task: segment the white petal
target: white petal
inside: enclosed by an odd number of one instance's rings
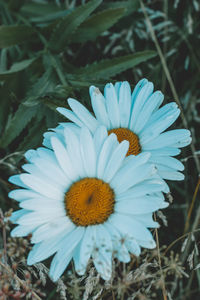
[[[147,143],[156,137],[162,132],[166,129],[172,124],[174,123],[174,122],[178,117],[180,113],[180,111],[175,103],[169,103],[155,113],[155,116],[161,110],[166,107],[166,113],[155,121],[148,125],[148,122],[147,124],[144,128],[140,134],[140,141],[141,145],[143,145]],[[150,123],[151,121],[151,117],[149,121]],[[169,109],[167,108],[170,107]]]
[[[79,244],[79,247],[76,251],[73,257],[75,265],[75,268],[77,272],[79,275],[83,275],[85,272],[87,265],[89,259],[93,250],[94,246],[94,237],[95,239],[94,230],[94,226],[87,226],[83,237]]]
[[[29,211],[24,209],[20,209],[20,210],[13,212],[11,216],[9,218],[10,221],[14,223],[16,223],[20,217],[24,216],[25,215],[31,211]]]
[[[168,116],[177,112],[177,110],[180,114],[180,112],[176,103],[174,101],[163,106],[152,114],[149,120],[146,124],[144,128],[145,129],[152,125],[154,123],[164,118],[168,115]]]
[[[165,185],[164,187],[163,182],[159,181],[155,182],[152,180],[146,180],[138,184],[124,192],[119,194],[116,199],[116,201],[122,201],[126,199],[132,199],[134,195],[135,199],[136,198],[143,196],[147,194],[152,194],[150,193],[164,191]]]
[[[31,162],[33,160],[31,159],[38,156],[37,151],[31,149],[27,151],[26,152],[24,155],[26,159],[26,160]]]
[[[53,281],[57,281],[67,267],[69,263],[72,258],[74,250],[77,245],[83,236],[85,229],[86,228],[81,227],[77,227],[77,228],[66,236],[63,240],[57,253],[54,257],[51,264],[49,275]]]
[[[111,180],[122,164],[123,161],[125,157],[129,147],[129,142],[125,140],[123,142],[119,144],[115,150],[114,150],[112,155],[105,169],[102,179],[108,182]]]
[[[76,171],[76,172],[80,177],[84,177],[85,174],[81,157],[80,146],[79,138],[80,138],[80,133],[79,133],[79,137],[77,137],[77,135],[71,130],[67,128],[64,129],[64,133],[65,141],[67,146],[67,150],[71,161],[71,163]],[[82,131],[80,130],[79,130],[79,132]]]
[[[131,238],[125,238],[125,244],[127,248],[130,252],[136,256],[139,256],[141,252],[140,246],[139,245],[135,239]]]
[[[159,228],[159,223],[158,223],[153,220],[152,213],[146,213],[148,214],[135,215],[134,218],[138,221],[144,224],[144,226],[148,227],[149,228]]]
[[[124,83],[123,81],[120,87],[119,94],[119,105],[120,119],[120,123],[121,127],[128,127],[130,115],[131,105],[131,89],[129,84],[126,80]]]
[[[39,157],[36,157],[33,164],[26,164],[21,167],[25,170],[25,171],[30,173],[32,175],[37,177],[42,180],[45,178],[46,181],[53,182],[51,183],[56,185],[55,186],[67,189],[66,188],[70,183],[69,179],[66,176],[56,163],[51,163],[48,159],[44,159]]]
[[[11,237],[22,237],[26,236],[31,233],[32,233],[32,232],[35,228],[35,224],[34,224],[27,226],[23,226],[19,225],[14,228],[11,232]]]
[[[16,199],[14,200],[21,202],[19,201],[23,201],[26,200],[30,198],[34,198],[41,197],[41,195],[31,190],[25,189],[16,189],[18,190],[13,190],[10,192],[9,192],[8,196],[13,199]]]
[[[27,200],[23,201],[20,202],[19,206],[26,209],[36,211],[41,211],[51,209],[55,209],[55,211],[59,211],[64,210],[64,202],[62,198],[60,201],[53,200],[55,199],[49,199],[41,196],[37,198],[31,198]]]
[[[137,96],[140,91],[148,82],[149,81],[145,78],[144,78],[140,80],[136,85],[133,91],[132,96],[132,104],[133,106],[135,101],[137,97]]]
[[[37,177],[29,174],[21,174],[20,177],[23,182],[30,188],[39,193],[49,198],[58,199],[64,198],[63,197],[64,195],[62,190],[57,187],[55,186],[57,185],[52,185],[49,181],[49,183],[45,180],[45,176],[43,181]]]
[[[96,175],[96,155],[94,143],[93,139],[90,132],[89,131],[86,127],[84,127],[81,129],[80,140],[80,145],[81,147],[80,152],[81,150],[82,163],[84,167],[86,176],[91,177],[95,177]]]
[[[184,166],[180,161],[175,158],[168,156],[160,156],[156,157],[150,157],[149,162],[154,163],[156,166],[157,164],[166,166],[179,171],[183,171],[184,170]]]
[[[163,208],[164,202],[160,199],[156,197],[150,196],[144,196],[140,198],[134,198],[134,194],[132,198],[133,199],[128,199],[123,201],[117,202],[116,201],[115,207],[115,211],[120,213],[137,215],[138,214],[145,214],[151,212],[153,212],[161,208]],[[167,206],[168,206],[167,202],[166,205]]]
[[[58,218],[63,217],[63,213],[62,211],[59,213],[53,211],[49,211],[45,213],[43,212],[30,212],[23,216],[19,218],[16,222],[17,224],[26,226],[27,225],[35,224],[35,226],[37,226],[45,223],[54,220],[54,218]]]
[[[80,177],[79,176],[75,170],[73,166],[66,148],[63,145],[56,137],[52,137],[51,142],[57,159],[61,168],[64,172],[68,178],[68,179],[73,181]]]
[[[170,168],[169,167],[158,164],[157,163],[158,174],[163,178],[169,180],[177,180],[179,181],[184,180],[184,175],[182,173],[174,171],[174,169]]]
[[[159,156],[175,156],[180,154],[181,150],[177,148],[169,147],[165,147],[163,148],[148,151],[151,153],[151,158],[157,158]]]
[[[146,164],[145,165],[137,167],[138,168],[132,168],[130,165],[130,168],[121,168],[116,174],[110,183],[111,186],[114,190],[116,194],[120,194],[125,191],[134,186],[134,185],[139,183],[146,179],[150,178],[152,175],[156,173],[156,169],[154,165]]]
[[[157,91],[153,93],[148,99],[141,110],[140,114],[138,114],[134,129],[135,134],[139,134],[145,125],[148,121],[153,112],[154,111],[160,106],[164,98],[164,95],[159,91]]]
[[[46,240],[54,237],[65,231],[65,234],[69,233],[71,231],[75,228],[75,226],[70,220],[70,219],[65,216],[64,217],[57,219],[59,220],[54,220],[50,222],[44,224],[38,227],[33,233],[31,240],[32,243],[38,243],[44,240]]]
[[[58,107],[57,110],[60,113],[70,120],[76,124],[80,127],[84,126],[84,123],[79,119],[75,113],[68,109],[62,107]]]
[[[108,136],[108,134],[107,129],[103,126],[99,126],[95,132],[94,135],[94,142],[97,159],[99,156],[99,154],[101,150],[102,146],[105,141],[105,140]]]
[[[180,145],[183,141],[187,141],[190,137],[190,131],[185,129],[178,129],[176,130],[172,130],[165,132],[161,134],[157,137],[148,143],[144,145],[142,145],[143,150],[152,150],[167,147],[169,146],[172,147],[174,143],[178,149],[179,146],[177,146],[180,142]]]
[[[130,256],[124,242],[122,237],[117,229],[108,222],[105,222],[104,225],[108,231],[111,236],[111,238],[113,246],[113,253],[114,257],[118,258],[121,261],[126,263],[130,261]]]
[[[116,93],[113,84],[109,83],[105,85],[104,93],[106,100],[106,106],[108,114],[111,124],[112,128],[118,128],[120,125],[120,118],[119,107]]]
[[[153,91],[153,84],[150,82],[148,82],[148,83],[144,85],[142,89],[139,91],[134,103],[132,110],[129,124],[129,128],[134,132],[135,126],[137,119],[137,118],[140,113],[141,109],[142,109],[144,104],[151,95]]]
[[[106,139],[102,147],[97,164],[97,177],[101,179],[104,173],[104,171],[107,165],[111,155],[112,155],[113,151],[118,144],[116,135],[112,133]]]
[[[153,239],[151,240],[140,240],[138,239],[137,241],[140,246],[144,248],[151,249],[152,249],[156,248],[156,244],[154,240]]]
[[[114,86],[117,97],[119,100],[119,93],[122,82],[116,82]]]
[[[151,234],[149,230],[141,223],[133,219],[135,218],[131,217],[127,216],[129,215],[118,214],[120,213],[115,213],[110,216],[109,221],[114,226],[120,230],[120,232],[136,239],[140,239],[149,241],[153,239]]]
[[[12,183],[13,184],[17,185],[24,188],[27,188],[27,186],[21,179],[21,174],[17,175],[14,175],[10,177],[9,177],[8,181]]]
[[[109,280],[111,276],[112,270],[112,244],[110,236],[108,232],[105,227],[106,226],[100,225],[96,228],[96,241],[97,250],[92,254],[93,258],[94,264],[98,272],[104,280]]]
[[[29,253],[27,260],[27,264],[30,265],[32,265],[45,259],[52,255],[59,249],[63,242],[63,239],[66,235],[64,230],[63,232],[58,235],[43,241],[35,245]]]
[[[80,103],[77,100],[70,98],[68,99],[68,103],[71,108],[78,118],[83,122],[85,126],[89,128],[91,132],[94,132],[97,127],[99,123],[98,122],[86,108]]]
[[[110,128],[110,123],[106,109],[105,104],[105,99],[103,95],[102,94],[99,89],[93,86],[91,86],[90,89],[90,93],[93,110],[97,119],[99,122],[99,123],[103,124],[108,128]]]

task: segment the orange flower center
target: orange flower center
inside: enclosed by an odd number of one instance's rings
[[[138,155],[141,151],[141,147],[140,145],[138,136],[130,130],[126,128],[116,128],[108,131],[108,134],[115,133],[119,142],[126,140],[129,142],[129,148],[127,153],[126,156],[133,155]]]
[[[108,218],[114,211],[115,197],[114,192],[108,183],[96,178],[85,178],[73,183],[65,195],[65,206],[67,214],[73,223],[74,223],[78,226],[84,226],[100,224],[105,222]]]

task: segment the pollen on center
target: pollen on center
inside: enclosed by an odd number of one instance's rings
[[[133,155],[138,155],[141,151],[141,145],[140,145],[138,136],[133,132],[127,128],[115,128],[108,131],[108,134],[115,133],[119,142],[121,143],[122,141],[127,140],[129,143],[129,148],[127,153],[126,156]]]
[[[108,183],[96,178],[84,178],[74,183],[73,183],[65,195],[65,203],[66,213],[73,223],[79,226],[84,226],[100,224],[105,222],[108,218],[114,211],[115,197],[113,190]]]

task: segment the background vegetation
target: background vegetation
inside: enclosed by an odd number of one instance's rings
[[[181,0],[147,0],[108,1],[98,0],[83,1],[69,0],[0,0],[0,126],[0,237],[0,299],[123,299],[179,299],[184,300],[199,299],[200,289],[199,236],[200,206],[198,189],[200,184],[199,176],[200,170],[199,158],[200,152],[200,91],[199,87],[200,67],[200,5],[198,0],[185,1]],[[92,83],[102,89],[105,83],[126,80],[130,81],[132,88],[143,76],[154,82],[156,89],[160,89],[165,95],[165,103],[175,100],[182,109],[182,115],[176,123],[177,128],[189,127],[193,136],[193,144],[182,151],[180,158],[185,165],[185,182],[170,182],[171,192],[167,197],[171,204],[164,214],[160,212],[155,216],[161,225],[159,231],[154,232],[158,248],[152,251],[144,251],[138,260],[133,255],[131,263],[126,265],[113,260],[113,276],[111,282],[102,281],[90,263],[86,276],[79,277],[74,271],[73,264],[70,265],[62,278],[54,285],[47,276],[49,260],[31,267],[26,266],[27,254],[31,247],[30,237],[14,239],[9,237],[10,229],[14,226],[7,221],[12,209],[16,211],[17,205],[13,200],[8,198],[7,194],[13,187],[7,181],[9,176],[21,172],[21,165],[24,161],[23,154],[27,149],[41,146],[44,131],[65,120],[55,110],[57,106],[67,106],[66,99],[70,96],[78,99],[90,109],[88,88]]]

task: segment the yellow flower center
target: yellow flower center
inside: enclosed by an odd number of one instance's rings
[[[78,226],[84,226],[100,224],[105,222],[108,218],[114,211],[115,197],[113,189],[109,185],[109,184],[99,179],[95,178],[85,178],[73,183],[65,195],[65,206],[67,214],[73,223],[74,223]]]
[[[138,136],[130,130],[126,128],[116,128],[108,131],[108,134],[115,133],[119,142],[121,142],[125,140],[129,141],[129,148],[127,153],[126,156],[133,155],[138,155],[141,151],[141,147],[140,145]]]

